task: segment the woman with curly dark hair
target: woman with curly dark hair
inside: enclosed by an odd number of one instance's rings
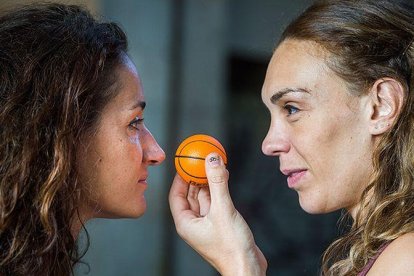
[[[26,6],[0,15],[0,257],[0,275],[73,275],[73,265],[80,259],[76,244],[77,235],[88,219],[98,217],[112,218],[125,217],[140,217],[145,211],[146,206],[144,194],[147,184],[148,166],[160,164],[166,156],[143,123],[145,101],[139,77],[133,64],[127,54],[127,37],[117,24],[97,21],[85,10],[77,6],[54,4],[40,4]]]
[[[287,176],[287,185],[298,193],[300,206],[307,212],[314,214],[344,209],[353,221],[351,229],[329,246],[323,257],[321,275],[414,275],[414,12],[411,1],[398,0],[318,0],[287,27],[269,63],[261,95],[271,117],[270,128],[261,148],[265,154],[279,158],[280,171]],[[227,187],[228,175],[220,158],[217,154],[206,165],[211,190],[189,187],[177,176],[170,191],[170,203],[178,233],[224,275],[264,275],[267,267],[266,260],[254,241],[251,231],[233,205]]]

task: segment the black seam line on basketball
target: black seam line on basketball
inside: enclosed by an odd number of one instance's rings
[[[175,158],[187,158],[199,160],[204,160],[205,162],[205,158],[197,157],[188,156],[182,155],[176,155]],[[225,162],[224,161],[224,165],[227,166],[227,163]]]
[[[188,145],[195,142],[201,142],[199,141],[207,143],[213,146],[218,149],[221,153],[223,153],[224,156],[226,156],[225,152],[222,151],[224,150],[222,150],[214,144],[210,142],[203,140],[196,140],[192,141],[188,143],[181,149],[180,153],[181,155],[182,150]]]
[[[178,161],[180,167],[186,174],[190,176],[198,179],[202,179],[206,180],[207,178],[208,177],[203,177],[195,176],[189,173],[183,168],[181,164],[180,159]]]
[[[187,158],[201,160],[205,160],[205,158],[197,157],[182,155],[177,155],[174,157],[178,158],[182,158],[180,157],[185,158]]]

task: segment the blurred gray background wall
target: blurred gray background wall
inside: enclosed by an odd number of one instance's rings
[[[173,158],[176,147],[183,138],[195,133],[208,133],[219,139],[228,151],[230,176],[230,189],[236,206],[252,228],[257,243],[267,257],[269,264],[268,275],[317,275],[323,251],[337,234],[336,225],[338,213],[321,216],[308,215],[300,209],[296,193],[289,190],[278,170],[278,160],[266,157],[259,150],[270,120],[259,95],[267,64],[283,28],[312,2],[308,0],[90,0],[58,1],[85,5],[97,15],[119,23],[128,34],[130,55],[136,64],[143,82],[145,95],[148,106],[146,110],[146,124],[166,152],[167,158],[162,166],[151,169],[147,194],[148,210],[141,219],[94,220],[87,223],[87,229],[90,239],[89,249],[83,259],[86,264],[79,264],[76,269],[76,275],[110,276],[115,275],[136,275],[209,276],[218,274],[176,235],[168,207],[167,196],[174,173]],[[0,0],[0,7],[36,1],[24,1]],[[82,234],[79,242],[81,249],[86,246],[86,233]]]

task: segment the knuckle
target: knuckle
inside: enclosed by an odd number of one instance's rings
[[[221,175],[216,175],[211,177],[211,182],[216,183],[220,183],[225,182],[225,177]]]

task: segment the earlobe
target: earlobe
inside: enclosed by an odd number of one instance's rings
[[[394,79],[390,78],[383,78],[376,81],[371,88],[370,92],[371,96],[372,110],[370,121],[370,131],[372,135],[380,135],[384,133],[389,130],[397,119],[401,111],[405,95],[404,89],[402,84],[398,81]]]

